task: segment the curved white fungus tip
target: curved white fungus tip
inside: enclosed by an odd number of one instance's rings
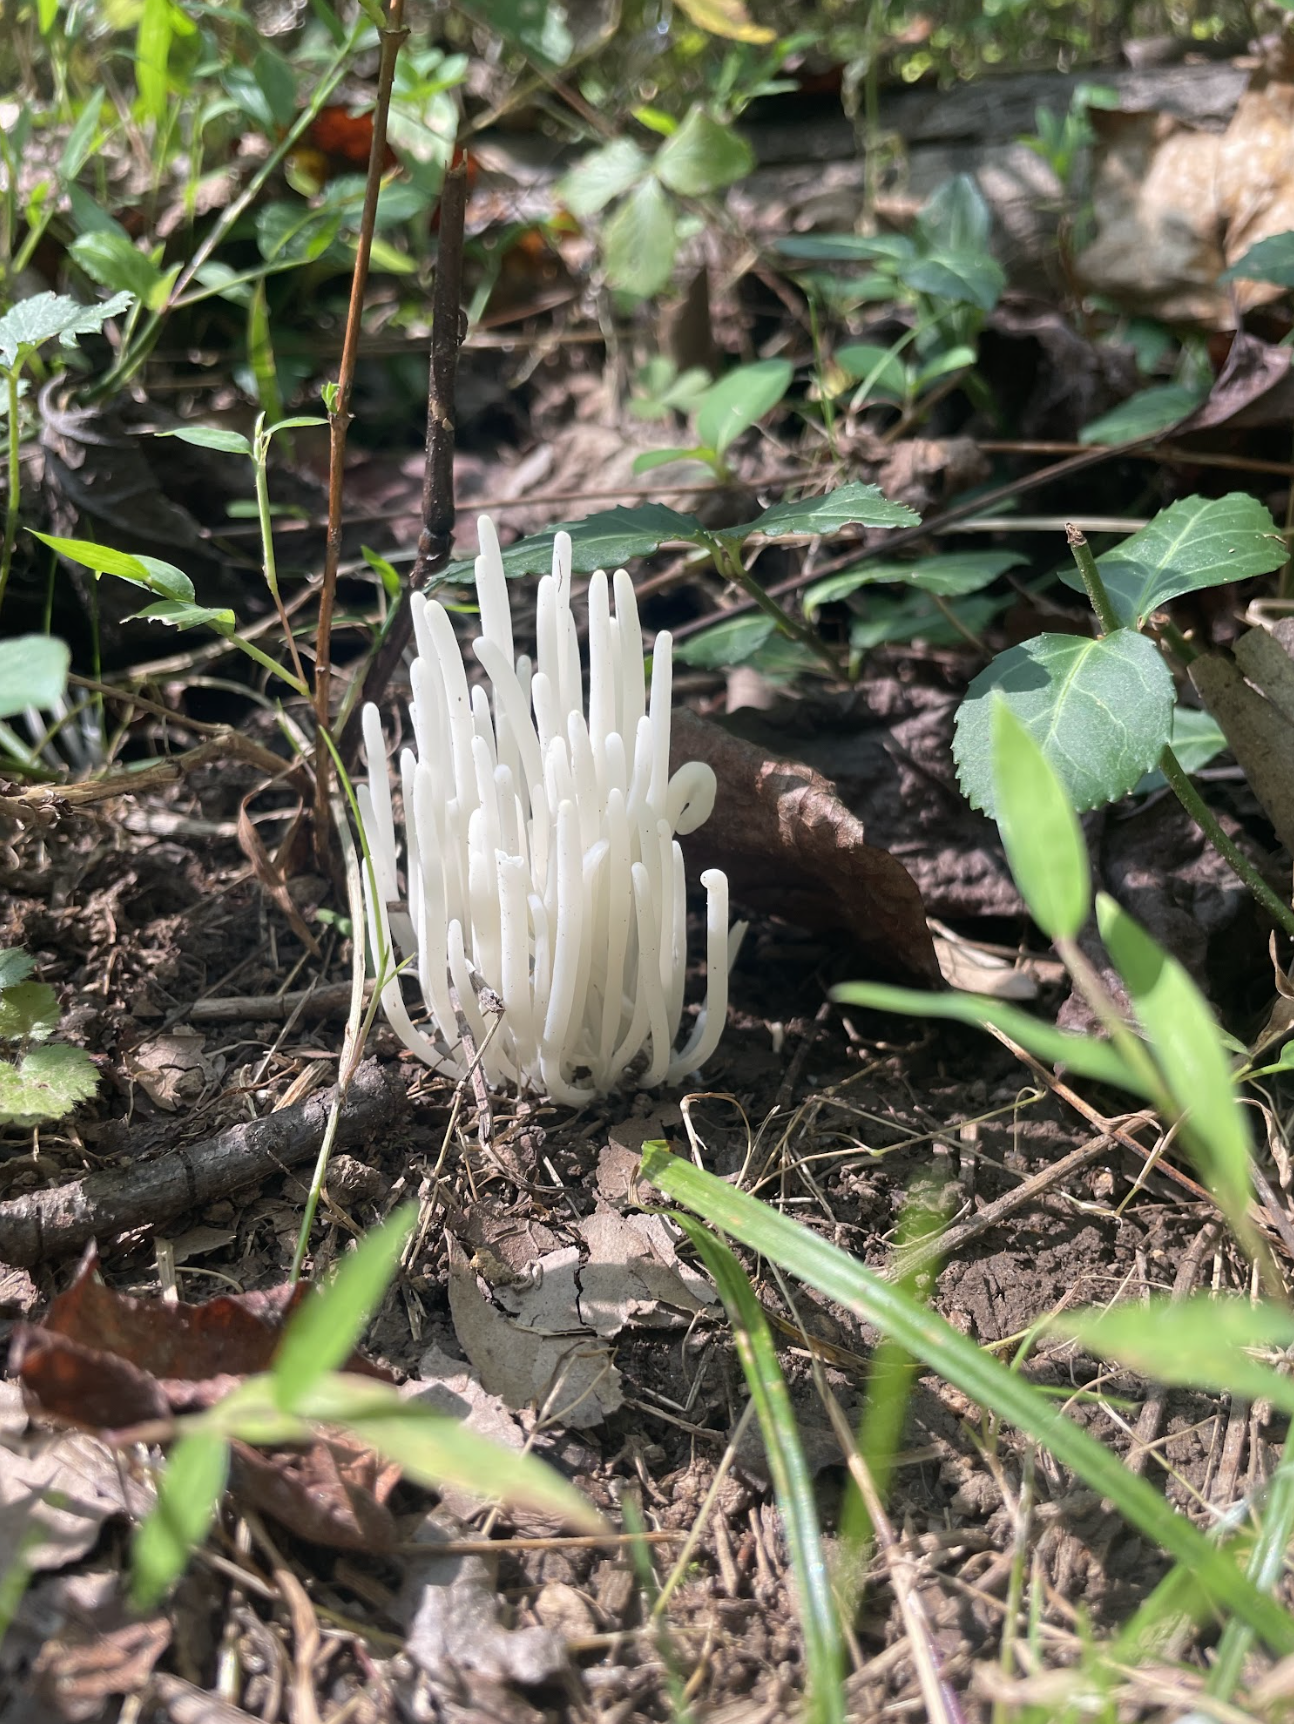
[[[671,639],[657,635],[648,691],[636,599],[629,575],[595,573],[590,584],[589,655],[582,663],[572,605],[572,542],[568,532],[554,534],[552,572],[538,583],[534,658],[514,654],[509,585],[494,524],[481,516],[476,571],[479,629],[472,651],[485,680],[469,684],[461,645],[443,606],[416,593],[410,602],[416,646],[406,743],[400,756],[404,880],[382,724],[374,706],[361,714],[370,778],[358,786],[359,808],[373,867],[363,873],[369,946],[388,957],[381,997],[389,1021],[405,1047],[434,1068],[461,1080],[477,1060],[490,1084],[514,1084],[575,1106],[628,1080],[648,1085],[685,1080],[714,1053],[726,1020],[728,978],[745,925],[728,926],[727,876],[706,870],[706,998],[681,1048],[687,954],[685,879],[677,836],[695,831],[714,811],[718,781],[708,763],[687,761],[669,775],[672,688]],[[390,957],[393,939],[412,963],[429,1021],[414,1025]]]

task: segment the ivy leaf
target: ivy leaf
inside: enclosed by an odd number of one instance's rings
[[[758,532],[768,537],[829,534],[851,524],[878,527],[898,527],[919,524],[920,516],[907,506],[887,499],[876,485],[854,481],[818,497],[775,504],[750,524],[733,530],[742,537]]]
[[[47,711],[55,706],[65,692],[70,664],[70,649],[64,641],[50,636],[31,634],[0,641],[0,720],[30,708]]]
[[[1170,384],[1142,390],[1088,424],[1079,432],[1079,441],[1084,444],[1106,446],[1159,435],[1197,408],[1208,394],[1206,389]]]
[[[58,1000],[53,988],[49,984],[27,980],[6,987],[0,995],[0,1039],[10,1041],[30,1040],[45,1042],[57,1030],[59,1019]]]
[[[749,144],[731,128],[714,119],[699,106],[694,106],[679,127],[658,151],[653,164],[655,172],[666,187],[682,196],[701,196],[718,190],[748,175],[755,167],[755,156]]]
[[[656,178],[648,178],[624,201],[603,230],[603,245],[608,286],[648,298],[664,289],[671,278],[678,244],[674,210]]]
[[[107,319],[125,312],[134,301],[131,293],[122,292],[97,305],[83,305],[69,297],[45,291],[18,302],[0,318],[0,365],[12,370],[23,349],[33,349],[56,336],[65,347],[75,346],[77,335],[99,332]]]
[[[1002,653],[972,682],[957,715],[953,751],[962,790],[973,806],[996,818],[990,747],[991,694],[999,689],[1011,710],[1031,734],[1079,810],[1099,807],[1129,793],[1158,757],[1170,735],[1174,698],[1173,677],[1153,642],[1130,629],[1119,629],[1097,640],[1045,633]]]
[[[1218,499],[1186,498],[1161,511],[1147,526],[1096,560],[1099,572],[1122,626],[1138,628],[1155,609],[1182,594],[1271,572],[1281,567],[1287,558],[1286,546],[1268,510],[1252,496],[1232,492]],[[1077,571],[1066,569],[1062,579],[1077,590],[1083,585]]]
[[[738,436],[755,424],[783,399],[793,377],[793,366],[787,360],[765,360],[737,367],[709,388],[701,399],[695,418],[695,428],[700,444],[721,455]]]
[[[62,1117],[80,1102],[89,1098],[97,1087],[99,1075],[84,1049],[63,1043],[50,1043],[32,1049],[15,1065],[0,1061],[0,1121],[26,1127]]]
[[[599,568],[613,570],[636,558],[654,554],[664,542],[678,540],[701,544],[706,542],[706,531],[696,519],[662,505],[650,503],[633,508],[622,506],[573,522],[561,523],[541,533],[522,540],[501,552],[505,573],[511,577],[549,573],[551,568],[553,541],[558,530],[570,533],[573,542],[572,565],[575,573],[590,573]],[[462,559],[447,566],[442,579],[449,583],[467,581],[474,577],[474,560]]]
[[[619,138],[583,157],[572,171],[561,179],[554,189],[554,198],[578,219],[596,214],[614,199],[625,194],[642,179],[647,170],[647,158],[631,139]]]
[[[823,605],[844,599],[862,587],[878,584],[893,584],[916,588],[946,598],[961,597],[981,590],[1004,572],[1027,561],[1021,554],[1003,551],[955,552],[910,562],[867,562],[825,578],[809,587],[802,596],[805,613],[810,619]]]

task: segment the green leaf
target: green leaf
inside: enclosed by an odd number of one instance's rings
[[[661,147],[654,160],[654,171],[666,187],[682,196],[701,196],[721,189],[748,175],[755,167],[755,157],[750,145],[730,127],[715,120],[699,106],[693,106],[675,133]]]
[[[54,989],[47,984],[28,980],[6,986],[0,997],[0,1040],[15,1041],[28,1039],[44,1043],[57,1030],[59,1022],[59,1006]]]
[[[994,695],[991,705],[992,772],[998,823],[1010,869],[1035,923],[1053,940],[1075,938],[1087,920],[1091,907],[1091,880],[1087,847],[1070,799],[1034,738],[1012,712],[1001,694]]]
[[[1268,510],[1252,496],[1233,492],[1219,499],[1187,498],[1171,505],[1130,538],[1097,559],[1097,568],[1122,625],[1139,628],[1153,611],[1182,594],[1269,573],[1281,567],[1287,556],[1285,544]],[[1078,590],[1082,584],[1077,572],[1066,568],[1061,575],[1066,584]]]
[[[856,655],[883,645],[921,640],[931,646],[967,646],[967,634],[977,638],[1010,601],[1008,597],[972,595],[964,599],[944,600],[942,610],[934,597],[916,591],[899,598],[882,595],[869,596],[863,610],[850,624],[850,645]]]
[[[938,250],[897,266],[895,272],[899,280],[912,290],[945,302],[973,305],[986,312],[993,309],[1006,285],[1005,273],[995,259],[986,254]]]
[[[561,523],[540,534],[526,538],[501,552],[505,573],[510,576],[545,574],[551,570],[553,541],[558,530],[568,532],[572,538],[572,565],[574,573],[590,573],[599,568],[613,570],[643,556],[654,554],[666,541],[706,542],[706,531],[696,519],[661,505],[650,503],[633,508],[622,506],[573,522]],[[462,559],[448,565],[442,578],[448,583],[474,579],[474,560]]]
[[[141,118],[160,124],[165,117],[169,94],[168,61],[174,31],[171,0],[143,0],[137,28],[135,54],[135,75],[139,98],[137,106]]]
[[[62,1117],[80,1102],[92,1096],[98,1084],[98,1074],[88,1054],[81,1048],[63,1043],[47,1043],[29,1050],[16,1066],[0,1061],[0,1121],[26,1127]]]
[[[567,5],[559,0],[469,0],[463,0],[461,10],[478,19],[490,32],[496,32],[519,47],[540,66],[553,71],[565,67],[575,50],[575,40],[569,25]]]
[[[1180,1300],[1159,1297],[1064,1315],[1053,1319],[1048,1328],[1070,1336],[1098,1357],[1114,1359],[1141,1374],[1166,1384],[1234,1395],[1251,1401],[1268,1400],[1288,1415],[1294,1413],[1294,1383],[1286,1372],[1273,1369],[1250,1356],[1250,1350],[1266,1349],[1279,1355],[1294,1344],[1294,1315],[1281,1306],[1224,1293],[1194,1294]]]
[[[866,382],[868,399],[887,399],[900,403],[907,397],[907,372],[901,356],[888,348],[865,343],[849,343],[835,350],[833,357],[837,365],[855,382]]]
[[[251,457],[252,447],[247,437],[234,431],[218,427],[200,426],[187,426],[182,428],[154,433],[160,437],[172,437],[189,444],[217,451]]]
[[[1188,1566],[1195,1584],[1216,1608],[1239,1615],[1280,1655],[1294,1650],[1294,1617],[1241,1574],[1234,1559],[1170,1506],[1153,1484],[1128,1470],[1120,1454],[1085,1431],[1034,1386],[935,1313],[885,1281],[828,1240],[721,1179],[667,1152],[662,1144],[647,1143],[643,1151],[643,1176],[669,1199],[685,1204],[715,1227],[762,1254],[899,1343],[968,1398],[1018,1428],[1102,1498],[1106,1498],[1154,1545]]]
[[[31,974],[34,968],[34,962],[30,956],[19,948],[10,948],[0,947],[0,992],[24,980]]]
[[[1179,703],[1174,709],[1169,742],[1186,774],[1195,774],[1230,747],[1228,738],[1208,711],[1183,706]],[[1132,794],[1147,794],[1164,788],[1167,782],[1159,768],[1155,767],[1141,778]]]
[[[991,236],[991,215],[988,205],[975,180],[968,174],[957,174],[937,188],[924,205],[917,218],[918,232],[928,247],[974,254],[988,253]]]
[[[58,162],[58,177],[65,185],[75,180],[89,156],[96,140],[102,109],[102,97],[93,92],[85,98],[82,111],[68,135]]]
[[[342,215],[340,210],[333,208],[314,209],[299,202],[278,201],[265,205],[257,212],[255,223],[256,238],[263,260],[276,265],[308,263],[317,260],[330,246],[340,230]]]
[[[582,157],[575,168],[558,182],[553,191],[554,199],[579,220],[596,214],[614,199],[625,194],[642,179],[648,168],[647,158],[637,145],[627,138],[618,138]]]
[[[815,583],[804,592],[803,601],[806,616],[812,618],[822,606],[842,600],[863,587],[880,584],[893,584],[915,588],[947,598],[961,597],[980,590],[1011,568],[1025,563],[1027,559],[1017,553],[998,551],[958,552],[921,559],[910,563],[892,562],[873,562],[861,563]]]
[[[743,0],[678,0],[680,10],[700,29],[721,37],[745,43],[763,44],[775,41],[777,36],[773,29],[755,24],[750,18]]]
[[[285,1412],[297,1412],[301,1402],[326,1373],[341,1369],[353,1352],[387,1290],[417,1217],[417,1205],[407,1203],[362,1239],[354,1251],[344,1256],[331,1283],[309,1292],[291,1317],[269,1372],[276,1401]]]
[[[812,1475],[805,1458],[789,1393],[779,1365],[770,1328],[747,1277],[729,1248],[691,1217],[678,1214],[676,1218],[709,1271],[727,1311],[736,1348],[763,1440],[793,1573],[808,1677],[805,1716],[816,1724],[844,1724],[845,1715],[840,1626],[822,1541]]]
[[[127,236],[106,232],[89,232],[74,240],[69,249],[74,260],[101,286],[128,293],[152,309],[165,280],[157,267]]]
[[[778,238],[774,243],[773,250],[793,259],[812,261],[907,260],[916,254],[911,240],[901,235],[864,236],[852,234],[832,234],[828,235],[789,235]]]
[[[402,583],[398,572],[390,561],[367,545],[361,545],[361,554],[368,565],[379,577],[388,601],[395,602],[400,596]]]
[[[1131,791],[1158,757],[1170,733],[1175,692],[1172,676],[1153,642],[1125,627],[1097,640],[1069,635],[1042,634],[1002,653],[972,681],[957,714],[953,748],[961,788],[973,807],[997,817],[990,758],[990,698],[997,689],[1037,743],[1079,810],[1102,806]]]
[[[128,554],[93,542],[44,534],[32,529],[32,535],[65,558],[89,569],[97,575],[108,574],[180,602],[192,602],[195,590],[188,577],[171,563],[149,556]]]
[[[909,526],[919,523],[920,516],[905,505],[888,500],[876,485],[854,481],[820,496],[775,504],[747,526],[731,530],[745,537],[756,532],[772,537],[796,535],[826,535],[852,524],[877,527]]]
[[[786,360],[765,360],[741,366],[730,372],[708,389],[698,405],[694,423],[697,436],[703,445],[721,455],[738,436],[755,424],[781,401],[789,387],[794,367]]]
[[[236,626],[236,616],[232,609],[207,607],[185,600],[161,600],[143,608],[126,620],[136,621],[156,621],[183,631],[196,626],[207,625],[224,636],[232,633]]]
[[[1249,248],[1237,262],[1222,272],[1218,280],[1223,283],[1241,279],[1266,282],[1288,288],[1294,287],[1294,232],[1285,232],[1262,239]]]
[[[632,469],[635,475],[647,472],[663,466],[687,460],[708,464],[711,457],[717,458],[716,452],[702,447],[682,448],[676,447],[645,452],[635,458]]]
[[[1135,1012],[1146,1034],[1174,1105],[1186,1117],[1181,1131],[1215,1200],[1242,1242],[1253,1238],[1248,1216],[1252,1147],[1244,1111],[1233,1086],[1230,1065],[1218,1025],[1205,1000],[1183,966],[1160,947],[1140,925],[1107,894],[1097,896],[1098,922],[1103,940],[1126,987]]]
[[[132,1550],[132,1600],[138,1611],[150,1611],[160,1602],[183,1573],[191,1552],[204,1540],[215,1517],[228,1475],[229,1446],[221,1434],[194,1430],[174,1444],[159,1483],[156,1503],[135,1534]]]
[[[1102,1039],[1062,1031],[1036,1018],[1008,1002],[994,1000],[989,997],[959,993],[935,994],[877,983],[847,983],[832,988],[831,999],[882,1012],[949,1020],[982,1028],[995,1027],[1037,1057],[1054,1065],[1064,1065],[1081,1076],[1152,1099],[1139,1078],[1113,1046]]]
[[[65,692],[70,664],[70,648],[62,640],[46,635],[29,634],[0,641],[0,720],[29,709],[46,710],[54,707]]]
[[[777,629],[773,619],[761,613],[741,616],[718,624],[674,645],[673,652],[675,660],[698,668],[717,669],[747,663],[759,649],[767,643]]]
[[[0,319],[0,364],[9,370],[16,364],[22,349],[34,349],[56,336],[64,347],[76,346],[76,335],[99,332],[107,319],[125,312],[133,302],[133,295],[123,292],[97,305],[84,305],[68,297],[46,291],[17,302]]]
[[[1207,389],[1174,384],[1151,387],[1141,391],[1085,426],[1079,434],[1079,441],[1085,444],[1105,446],[1158,436],[1194,410],[1207,395]]]
[[[303,415],[290,417],[276,422],[268,426],[265,431],[265,437],[271,438],[278,433],[298,429],[322,426],[328,424],[328,420],[324,417],[316,415]]]
[[[671,279],[677,247],[677,237],[674,208],[655,178],[642,181],[614,214],[602,232],[607,285],[647,299],[663,290]]]

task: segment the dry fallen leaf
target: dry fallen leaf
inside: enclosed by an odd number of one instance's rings
[[[705,824],[682,841],[691,871],[714,867],[726,871],[734,900],[820,933],[848,932],[859,944],[872,971],[938,984],[941,974],[918,890],[900,861],[866,842],[863,824],[840,801],[831,782],[810,768],[772,755],[681,708],[673,714],[672,767],[688,760],[704,760],[714,768],[719,788],[714,811]]]
[[[169,1112],[197,1103],[216,1074],[215,1069],[204,1053],[204,1037],[190,1026],[181,1023],[166,1034],[143,1041],[126,1054],[124,1062],[127,1072],[155,1105]]]

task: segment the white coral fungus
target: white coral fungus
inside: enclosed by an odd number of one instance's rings
[[[376,882],[376,895],[364,869],[370,946],[412,961],[432,1033],[413,1025],[390,963],[381,998],[389,1022],[406,1047],[433,1067],[460,1077],[470,1064],[462,1029],[469,1031],[487,1078],[575,1105],[630,1078],[646,1086],[679,1081],[713,1055],[725,1023],[729,967],[744,927],[728,930],[728,887],[722,871],[707,870],[707,978],[705,1003],[685,1044],[675,1051],[683,1010],[687,952],[684,862],[675,834],[691,832],[711,814],[717,789],[712,767],[691,761],[669,776],[672,664],[670,634],[655,636],[649,700],[634,588],[626,571],[593,574],[588,592],[588,707],[571,598],[571,540],[556,534],[552,572],[537,585],[537,657],[515,656],[507,581],[493,524],[482,517],[476,575],[481,634],[471,645],[487,684],[470,687],[450,618],[440,602],[412,596],[416,642],[409,715],[414,746],[401,751],[406,892],[399,893],[394,812],[378,711],[366,705],[362,722],[371,777],[357,792]]]

